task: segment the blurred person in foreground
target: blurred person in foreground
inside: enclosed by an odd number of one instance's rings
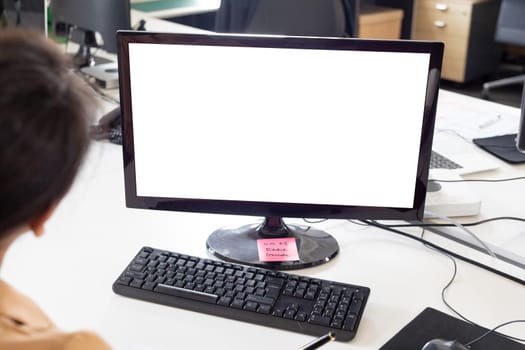
[[[31,232],[38,237],[44,233],[44,225],[73,182],[89,143],[88,126],[96,108],[95,99],[90,90],[70,69],[70,61],[60,48],[49,40],[41,33],[18,29],[0,31],[0,264],[12,243],[23,234]],[[109,349],[108,345],[95,333],[84,331],[69,333],[59,330],[35,303],[2,280],[0,275],[0,349],[19,350],[33,349],[46,350],[94,350]]]

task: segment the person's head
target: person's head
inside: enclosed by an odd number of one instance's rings
[[[94,98],[89,88],[70,69],[70,61],[60,48],[39,33],[25,30],[0,31],[0,242],[12,231],[19,228],[33,228],[32,224],[34,220],[45,217],[67,192],[73,181],[89,142],[88,126],[95,107]]]

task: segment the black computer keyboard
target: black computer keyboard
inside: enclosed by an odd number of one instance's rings
[[[330,332],[335,332],[336,340],[347,341],[353,338],[357,331],[370,290],[366,287],[313,278],[197,257],[145,247],[143,247],[114,283],[113,288],[115,293],[138,299],[272,327],[318,336]]]

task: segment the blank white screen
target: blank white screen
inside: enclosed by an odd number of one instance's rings
[[[430,55],[423,53],[374,52],[147,44],[132,43],[129,47],[130,57],[131,101],[133,121],[137,192],[138,196],[211,199],[410,208],[413,204],[425,94]]]

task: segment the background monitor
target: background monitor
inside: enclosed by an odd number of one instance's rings
[[[519,151],[523,153],[525,153],[525,85],[522,90],[521,108],[520,113],[520,119],[518,128],[518,132],[516,138],[516,146]]]
[[[72,29],[73,40],[82,45],[79,51],[84,61],[89,60],[84,56],[89,55],[90,47],[99,47],[111,53],[117,53],[116,31],[119,30],[131,29],[130,16],[130,7],[129,0],[51,0],[51,11],[55,27],[61,24],[65,24],[67,28]],[[93,65],[94,61],[82,62],[80,57],[78,66]]]
[[[225,260],[279,269],[303,268],[331,260],[339,252],[336,240],[327,232],[284,224],[283,218],[392,219],[418,219],[423,215],[443,47],[442,43],[324,38],[120,32],[119,69],[123,134],[125,188],[127,207],[254,216],[266,218],[261,222],[234,228],[219,229],[208,237],[207,246],[209,252]],[[291,261],[268,262],[259,255],[260,239],[284,239],[298,250],[298,257]]]
[[[20,27],[34,29],[43,32],[47,34],[47,19],[46,0],[0,0],[0,30],[11,28]]]

